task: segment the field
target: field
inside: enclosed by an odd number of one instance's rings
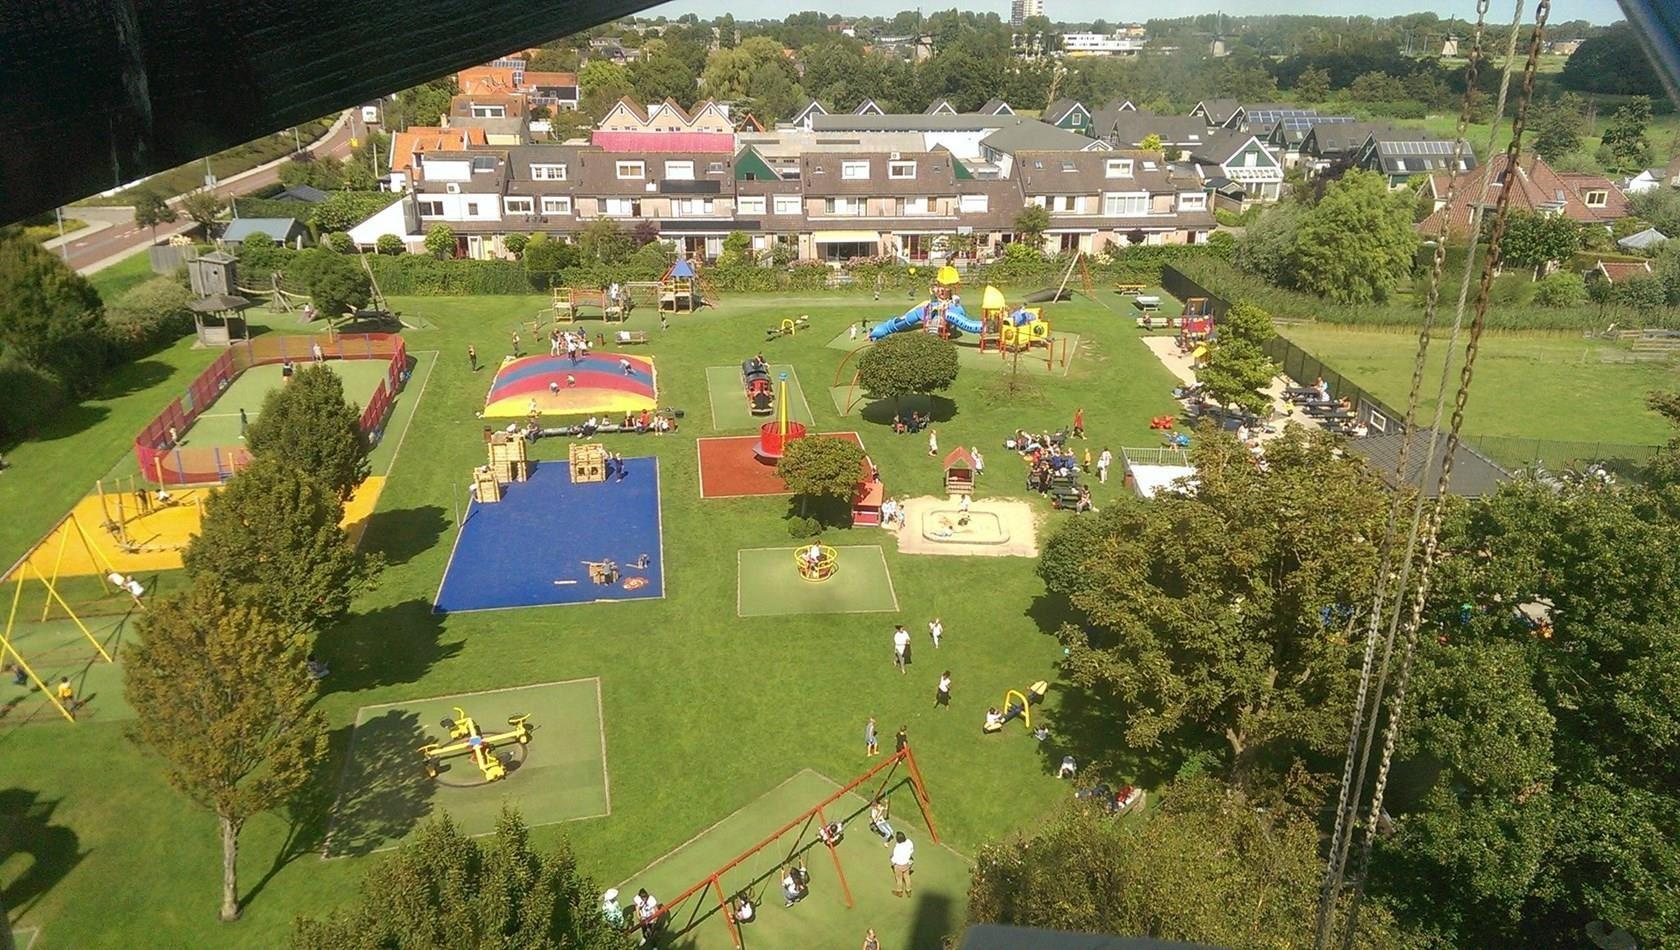
[[[1626,444],[1658,444],[1669,438],[1669,425],[1644,405],[1647,392],[1680,387],[1680,372],[1666,362],[1631,362],[1623,345],[1565,334],[1501,332],[1484,335],[1463,431],[1476,436]],[[1398,410],[1406,405],[1416,348],[1416,334],[1399,330],[1355,329],[1318,325],[1287,326],[1284,335]],[[1436,340],[1426,378],[1426,392],[1433,394],[1445,354],[1443,335]],[[1449,403],[1458,383],[1456,368],[1448,388]],[[1462,358],[1462,345],[1455,355],[1455,367]]]
[[[241,373],[192,424],[182,435],[181,445],[231,447],[239,445],[243,438],[240,428],[240,411],[244,410],[250,422],[255,423],[266,395],[283,384],[282,368],[278,363],[251,367]],[[342,381],[346,400],[364,407],[377,390],[388,369],[388,360],[332,360],[326,364]]]
[[[806,392],[830,386],[845,352],[827,345],[849,322],[901,312],[861,296],[727,298],[717,310],[675,318],[662,334],[652,313],[636,313],[629,328],[650,330],[660,367],[660,404],[686,409],[679,431],[665,436],[603,435],[609,450],[658,460],[666,596],[637,602],[442,614],[432,607],[456,534],[470,468],[483,462],[481,407],[491,373],[468,370],[467,344],[493,365],[513,328],[547,304],[541,297],[394,299],[429,328],[405,333],[416,373],[396,406],[396,420],[374,468],[389,475],[363,541],[389,563],[380,583],[317,648],[333,672],[322,683],[333,751],[307,801],[249,823],[241,844],[241,883],[248,908],[236,926],[215,922],[220,853],[213,819],[167,786],[158,762],[128,739],[117,709],[73,726],[47,721],[0,732],[7,764],[4,801],[21,849],[0,863],[0,882],[20,927],[40,927],[39,946],[133,946],[168,938],[174,945],[272,946],[296,914],[322,914],[352,894],[371,856],[322,859],[341,776],[363,758],[355,724],[368,708],[538,683],[599,677],[612,815],[546,824],[581,809],[528,803],[538,842],[569,835],[587,870],[604,884],[625,879],[804,770],[843,780],[863,770],[862,722],[873,713],[887,737],[905,724],[928,784],[942,837],[960,854],[1028,823],[1068,791],[1052,774],[1065,749],[1018,734],[982,738],[977,724],[1005,690],[1056,675],[1058,614],[1046,606],[1032,560],[908,556],[876,528],[828,532],[827,544],[864,549],[850,566],[891,574],[886,612],[738,617],[739,551],[789,547],[786,497],[700,498],[695,437],[740,434],[739,419],[712,425],[707,368],[732,366],[757,352],[794,368]],[[1049,319],[1080,342],[1065,376],[1041,374],[1013,405],[995,384],[1006,374],[969,371],[930,404],[944,446],[984,444],[1001,476],[1015,463],[995,445],[1014,427],[1057,428],[1083,405],[1093,447],[1155,444],[1147,419],[1173,409],[1170,376],[1139,343],[1122,300],[1078,301],[1054,306]],[[66,414],[45,437],[10,450],[0,484],[0,556],[18,557],[102,476],[130,456],[133,433],[216,355],[182,343],[120,372],[97,398]],[[921,438],[892,436],[876,412],[843,417],[821,397],[806,400],[816,431],[859,432],[893,496],[937,494],[942,475]],[[919,633],[936,614],[948,631],[941,651],[919,639],[909,677],[892,668],[890,642],[895,621]],[[961,880],[944,882],[941,914],[894,932],[928,934],[960,923]],[[766,343],[763,329],[800,312],[811,314],[811,330]],[[955,679],[952,709],[932,709],[932,681],[946,668]],[[565,440],[544,439],[532,447],[539,464],[566,457]],[[116,690],[120,667],[101,670],[100,693]],[[1018,478],[997,478],[998,491],[1018,492]],[[1053,724],[1060,700],[1052,687],[1046,713]],[[1098,502],[1121,488],[1116,481],[1098,489]],[[751,844],[719,839],[718,853]],[[1067,518],[1032,500],[1044,519]]]

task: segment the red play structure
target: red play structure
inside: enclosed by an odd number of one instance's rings
[[[821,828],[829,825],[823,810],[879,774],[902,763],[906,766],[915,797],[930,836],[935,844],[941,843],[929,809],[929,797],[910,746],[903,748],[851,781],[759,842],[715,870],[659,908],[651,920],[671,919],[671,911],[690,898],[711,889],[730,931],[734,946],[739,950],[743,947],[739,926],[730,911],[729,900],[732,895],[720,882],[723,875],[747,861],[796,827],[801,827],[794,851],[813,821]],[[854,902],[838,853],[833,843],[825,840],[825,844],[833,862],[846,904],[850,908]],[[682,929],[687,931],[701,911],[697,906]],[[641,922],[627,921],[626,932],[637,930]],[[892,777],[890,772],[880,785],[884,789]]]
[[[808,434],[806,424],[788,419],[787,380],[785,372],[780,379],[780,391],[774,400],[778,419],[761,425],[759,442],[754,445],[754,454],[763,461],[775,462],[781,458],[788,444],[803,438]]]

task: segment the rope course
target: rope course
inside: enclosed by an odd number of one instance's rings
[[[1364,879],[1377,832],[1393,756],[1405,710],[1406,689],[1439,542],[1438,536],[1487,311],[1492,281],[1499,266],[1517,160],[1532,95],[1550,0],[1541,0],[1536,8],[1520,95],[1505,158],[1486,258],[1482,261],[1476,299],[1434,500],[1417,491],[1413,498],[1408,535],[1398,571],[1394,570],[1396,531],[1407,497],[1397,493],[1390,509],[1373,594],[1364,655],[1318,913],[1316,947],[1325,950],[1336,928],[1351,849],[1396,641],[1402,632],[1403,600],[1416,562],[1417,582],[1405,614],[1403,650],[1383,738],[1382,751],[1346,917],[1339,928],[1343,950],[1355,945]],[[1445,215],[1437,236],[1397,465],[1396,484],[1408,482],[1408,468],[1428,351],[1438,306],[1451,215]],[[1475,262],[1475,238],[1493,181],[1491,168],[1482,180],[1480,201],[1474,204],[1469,221],[1470,252],[1465,265],[1435,403],[1421,477],[1436,461],[1452,352],[1463,326]],[[1455,172],[1460,164],[1481,60],[1488,0],[1480,0],[1453,156]],[[1516,0],[1489,143],[1491,160],[1514,68],[1524,2]],[[1446,201],[1451,207],[1461,175],[1450,177]],[[1376,661],[1378,641],[1383,644],[1380,663]]]

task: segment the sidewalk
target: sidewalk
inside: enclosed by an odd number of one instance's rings
[[[1196,381],[1193,363],[1188,354],[1178,348],[1175,336],[1147,336],[1142,338],[1144,343],[1182,384],[1194,385]],[[1286,424],[1293,422],[1309,428],[1321,428],[1319,421],[1284,400],[1284,390],[1294,384],[1282,375],[1276,375],[1266,391],[1275,409],[1265,422],[1280,432]],[[1263,440],[1275,437],[1275,433],[1260,432],[1255,435]]]

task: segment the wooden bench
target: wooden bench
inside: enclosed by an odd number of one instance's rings
[[[619,344],[645,344],[649,342],[649,337],[647,331],[617,331],[614,335],[614,341]]]
[[[1115,292],[1122,295],[1134,297],[1140,295],[1146,289],[1146,285],[1133,283],[1115,283]]]

